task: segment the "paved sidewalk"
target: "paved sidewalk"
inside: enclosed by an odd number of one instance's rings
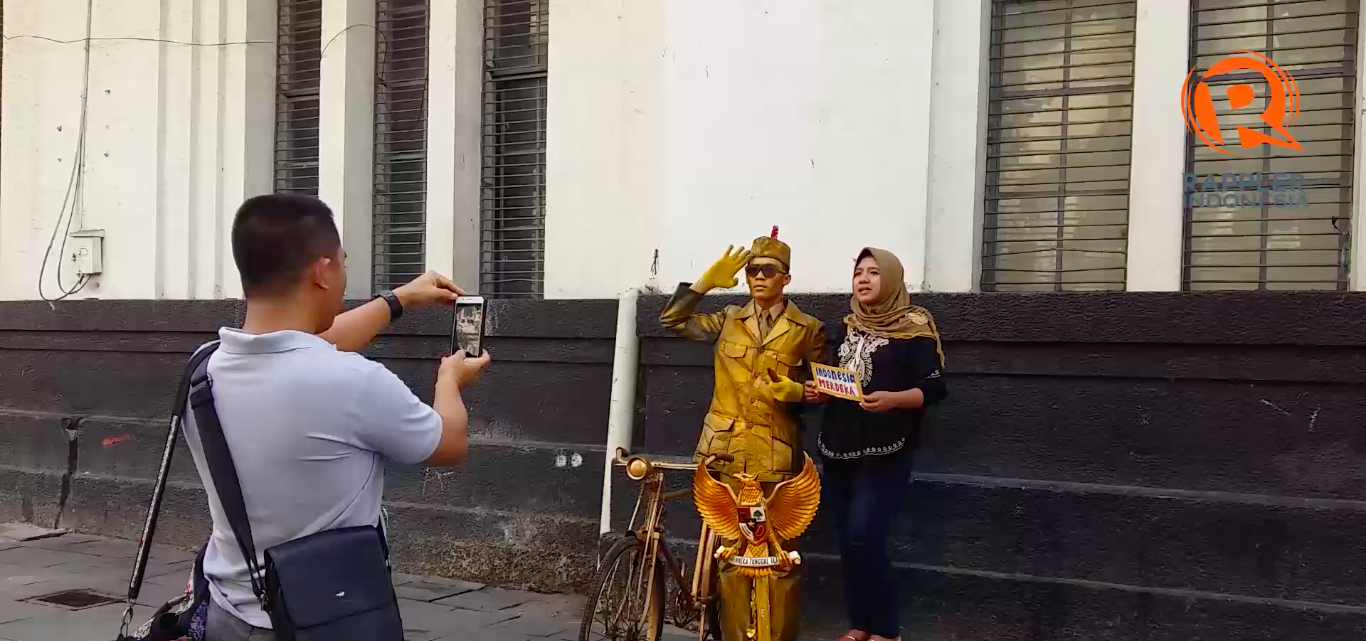
[[[72,533],[23,541],[33,534],[8,532],[0,524],[0,641],[110,641],[118,631],[137,545],[133,542]],[[479,641],[576,640],[584,598],[576,596],[538,594],[506,590],[473,583],[408,575],[396,575],[395,581],[408,641]],[[145,622],[156,607],[185,590],[195,553],[158,546],[152,555],[134,619],[133,628]],[[119,602],[76,609],[38,603],[33,599],[70,590],[84,590],[117,598]]]

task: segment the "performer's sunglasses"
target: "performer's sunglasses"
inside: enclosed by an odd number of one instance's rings
[[[746,265],[745,270],[746,274],[751,277],[755,277],[762,273],[767,278],[774,278],[777,274],[782,273],[778,266],[771,264],[762,264],[760,265]]]

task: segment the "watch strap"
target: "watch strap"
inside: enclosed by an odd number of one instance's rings
[[[383,290],[376,297],[381,298],[388,304],[390,311],[390,315],[391,321],[397,320],[402,316],[404,309],[402,304],[395,293],[391,290]]]

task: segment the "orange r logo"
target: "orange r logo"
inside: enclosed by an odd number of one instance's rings
[[[1268,91],[1265,108],[1260,117],[1282,139],[1242,126],[1236,127],[1242,148],[1251,148],[1264,144],[1305,151],[1286,129],[1286,124],[1292,124],[1299,116],[1299,90],[1293,77],[1270,59],[1256,52],[1240,51],[1221,60],[1209,68],[1197,81],[1193,88],[1191,83],[1195,68],[1191,69],[1183,84],[1181,94],[1183,116],[1188,129],[1195,134],[1209,147],[1225,154],[1231,153],[1223,148],[1224,142],[1209,85],[1207,79],[1237,70],[1249,70],[1259,73],[1267,83]],[[1256,95],[1251,84],[1240,83],[1225,87],[1229,105],[1234,109],[1240,109],[1252,103]]]

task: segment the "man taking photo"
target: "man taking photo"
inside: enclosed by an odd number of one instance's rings
[[[247,308],[242,329],[221,328],[220,346],[207,362],[218,415],[239,479],[257,551],[320,532],[356,526],[375,525],[380,521],[385,461],[446,467],[462,462],[467,452],[467,413],[460,394],[490,361],[486,351],[479,359],[466,359],[463,352],[441,359],[431,407],[420,401],[401,380],[382,365],[356,354],[385,326],[406,311],[452,302],[464,291],[435,271],[340,315],[346,288],[345,255],[331,210],[319,200],[305,196],[277,194],[250,198],[238,209],[231,232],[233,256],[241,277]],[[247,566],[214,487],[193,412],[187,411],[184,433],[208,496],[214,528],[202,563],[210,594],[206,636],[209,641],[274,641],[269,619],[252,591]]]

